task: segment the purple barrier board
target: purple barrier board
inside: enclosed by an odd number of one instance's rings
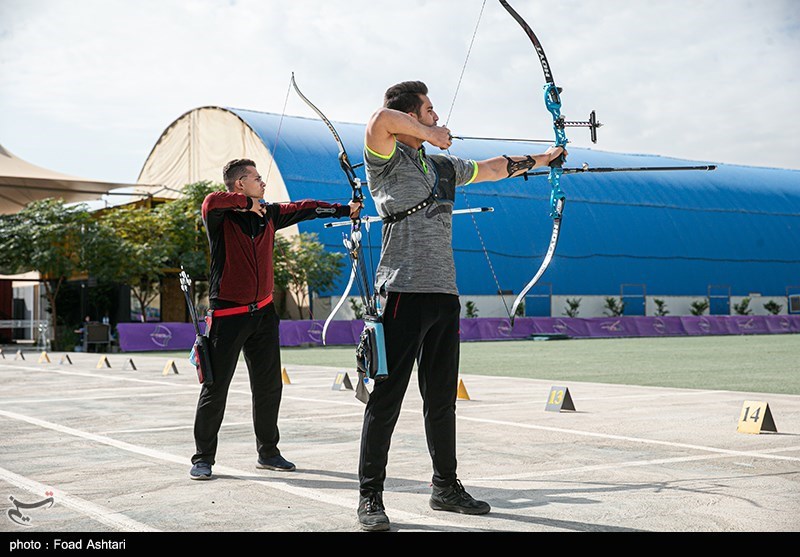
[[[506,318],[489,318],[461,319],[461,341],[476,341],[526,339],[538,334],[565,335],[571,338],[605,338],[718,335],[775,334],[800,333],[800,315],[771,316],[669,316],[661,317],[637,316],[598,318],[551,318],[539,317],[517,318],[512,328]],[[321,344],[322,322],[302,321],[281,322],[281,342],[283,346],[292,346]],[[356,345],[363,326],[362,320],[348,321],[333,321],[330,325],[326,337],[327,345]]]
[[[196,335],[193,325],[189,323],[118,323],[117,328],[120,350],[124,352],[144,351],[175,350],[185,349],[190,350],[194,343]]]
[[[775,334],[800,333],[800,316],[696,316],[652,317],[638,316],[599,318],[517,318],[512,329],[508,319],[461,319],[461,341],[496,340],[526,338],[536,334],[562,334],[572,338],[656,337],[663,336]]]
[[[537,335],[558,334],[573,338],[606,338],[717,335],[779,334],[800,333],[800,315],[738,316],[672,316],[658,317],[632,316],[597,318],[568,318],[518,317],[511,328],[508,319],[498,318],[461,319],[461,341],[478,341],[524,339]],[[122,323],[117,326],[120,348],[123,352],[191,349],[195,339],[194,327],[188,323]],[[322,345],[322,331],[324,322],[319,320],[280,321],[281,346],[299,346]],[[364,323],[359,320],[331,322],[326,335],[326,345],[357,345]]]
[[[149,351],[191,350],[194,343],[196,334],[191,323],[119,323],[117,327],[120,349],[124,352]],[[280,326],[281,346],[295,346],[322,345],[322,332],[324,321],[281,321]],[[332,321],[326,335],[327,345],[357,345],[364,323],[360,321]],[[204,332],[205,324],[201,323],[200,330]]]

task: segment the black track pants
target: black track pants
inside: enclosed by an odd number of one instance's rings
[[[242,349],[248,369],[252,396],[252,410],[258,455],[264,459],[281,453],[278,449],[279,433],[277,423],[282,390],[279,331],[279,319],[272,303],[253,313],[214,318],[209,336],[211,364],[214,375],[212,387],[202,386],[195,417],[194,432],[196,452],[192,458],[193,463],[204,461],[214,465],[218,442],[218,433],[223,419],[228,391]]]
[[[439,486],[449,486],[456,480],[456,433],[455,414],[459,361],[459,326],[460,304],[458,296],[443,294],[389,293],[383,317],[388,368],[388,379],[375,384],[365,411],[362,433],[359,467],[360,492],[363,496],[374,491],[383,491],[391,437],[397,421],[414,364],[418,359],[418,377],[420,393],[423,399],[423,412],[426,436],[433,467],[432,483]]]

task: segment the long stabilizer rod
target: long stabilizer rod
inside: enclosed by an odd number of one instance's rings
[[[494,207],[478,207],[480,208],[463,209],[455,210],[451,213],[454,215],[467,214],[471,213],[494,212]],[[349,226],[350,222],[331,222],[324,225],[325,228],[331,228],[345,226]],[[377,216],[364,216],[360,218],[365,222],[381,222],[381,218]]]

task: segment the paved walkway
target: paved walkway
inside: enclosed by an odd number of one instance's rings
[[[413,378],[391,448],[385,502],[394,532],[800,532],[800,396],[792,396],[574,383],[470,375],[461,377],[469,398],[457,402],[459,475],[471,494],[492,504],[492,513],[476,517],[431,511],[427,503],[431,475],[416,384]],[[175,360],[176,374],[165,357],[147,354],[69,354],[71,363],[62,360],[64,353],[52,353],[41,363],[38,352],[27,352],[23,361],[6,349],[0,361],[0,511],[0,532],[18,533],[49,532],[357,532],[357,460],[363,407],[350,390],[332,390],[338,368],[288,367],[280,420],[282,454],[297,465],[297,472],[281,473],[257,469],[246,368],[241,364],[231,388],[213,481],[195,482],[187,478],[193,449],[192,426],[199,385],[187,360]],[[744,400],[767,401],[779,432],[753,435],[736,432]],[[577,411],[544,411],[553,385],[567,386]],[[52,497],[52,503],[24,509],[13,501],[34,504]]]

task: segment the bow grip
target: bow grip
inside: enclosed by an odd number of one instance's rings
[[[554,159],[549,163],[549,167],[554,168],[562,168],[565,162],[566,162],[566,158],[564,154],[562,152],[558,157]]]

